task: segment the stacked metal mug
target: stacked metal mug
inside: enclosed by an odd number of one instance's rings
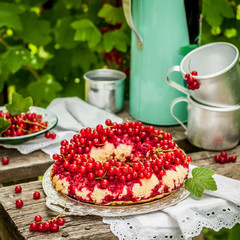
[[[225,150],[233,148],[238,144],[240,135],[240,80],[239,51],[235,46],[229,43],[220,42],[203,45],[192,51],[184,57],[179,66],[174,66],[170,68],[166,76],[166,80],[169,85],[186,94],[186,97],[181,97],[172,101],[170,108],[172,116],[179,122],[186,131],[187,138],[189,142],[198,147],[209,150]],[[170,73],[177,71],[181,73],[183,77],[194,70],[198,73],[194,78],[200,83],[199,89],[194,90],[190,90],[185,86],[179,84],[169,78]],[[178,118],[174,112],[174,106],[178,103],[183,101],[187,102],[188,114],[188,121],[186,127]]]

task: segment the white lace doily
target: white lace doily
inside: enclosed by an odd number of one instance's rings
[[[112,232],[121,240],[177,240],[186,239],[188,240],[195,236],[199,235],[203,227],[206,227],[217,231],[224,227],[227,228],[232,228],[236,223],[240,223],[240,181],[232,179],[219,175],[215,174],[214,177],[218,187],[218,191],[206,191],[201,199],[197,199],[191,196],[176,205],[154,213],[128,217],[108,218],[104,218],[102,222],[109,224]]]
[[[236,223],[240,223],[240,207],[230,202],[224,201],[217,206],[212,206],[207,209],[200,208],[195,210],[190,209],[177,218],[177,223],[179,224],[179,228],[174,224],[168,227],[163,222],[167,218],[172,218],[167,213],[159,212],[154,215],[150,214],[146,214],[144,217],[147,219],[148,223],[146,225],[146,222],[138,216],[129,217],[109,218],[104,218],[103,221],[105,223],[110,224],[111,231],[121,240],[165,240],[169,239],[173,240],[190,239],[195,236],[199,235],[203,227],[206,227],[217,231],[224,227],[227,228],[232,228]],[[155,215],[160,215],[160,218]],[[163,216],[164,213],[167,216]],[[221,208],[220,204],[222,204]]]

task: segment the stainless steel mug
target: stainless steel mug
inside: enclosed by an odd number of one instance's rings
[[[201,103],[212,106],[223,107],[240,104],[240,69],[238,61],[239,55],[238,49],[233,44],[222,42],[217,42],[204,45],[192,51],[184,57],[179,66],[174,66],[170,68],[166,76],[166,80],[169,85],[188,95],[191,95],[193,98]],[[173,81],[168,77],[171,72],[181,72],[182,76],[184,77],[186,73],[189,73],[194,70],[198,71],[198,76],[194,77],[200,82],[200,88],[196,90],[192,91]]]
[[[85,84],[85,101],[95,106],[108,111],[114,113],[118,112],[122,110],[124,105],[124,81],[126,77],[125,73],[117,70],[109,69],[99,69],[91,71],[84,74]]]
[[[170,109],[172,115],[182,126],[186,131],[187,138],[189,142],[198,147],[209,150],[223,150],[230,149],[234,147],[238,144],[240,135],[240,105],[233,106],[221,108],[217,107],[212,107],[198,103],[199,102],[194,101],[192,97],[188,96],[187,98],[183,97],[178,98],[172,101]],[[183,124],[173,112],[174,106],[178,103],[184,101],[188,103],[188,122],[187,127]]]

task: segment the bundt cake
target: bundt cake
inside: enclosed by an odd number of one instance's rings
[[[126,122],[122,124],[118,124],[108,119],[105,127],[99,124],[95,129],[88,128],[82,129],[79,134],[74,135],[70,142],[66,140],[61,141],[60,153],[56,153],[52,156],[55,162],[51,171],[51,178],[54,188],[62,193],[80,201],[103,205],[121,205],[132,204],[149,201],[160,198],[170,193],[181,186],[188,175],[190,158],[176,144],[172,139],[172,134],[157,129],[152,126],[145,126],[140,122]]]

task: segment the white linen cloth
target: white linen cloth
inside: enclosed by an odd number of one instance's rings
[[[198,199],[190,195],[186,199],[175,205],[167,208],[162,211],[140,215],[137,215],[128,217],[104,218],[102,222],[110,224],[111,229],[114,234],[119,237],[120,240],[126,239],[143,240],[148,240],[152,239],[163,240],[169,239],[173,240],[190,239],[195,236],[199,235],[203,227],[206,227],[217,231],[222,228],[232,228],[236,223],[240,223],[240,181],[232,179],[216,174],[214,176],[218,189],[217,191],[205,191],[202,198]],[[195,166],[190,165],[190,169]]]
[[[157,212],[127,217],[107,218],[103,218],[103,222],[109,224],[113,233],[120,239],[130,240],[134,239],[138,240],[157,239],[169,239],[173,240],[186,239],[199,235],[203,227],[207,227],[218,231],[221,227],[232,228],[235,224],[240,222],[240,181],[215,174],[214,177],[217,183],[218,191],[206,191],[201,200],[199,200],[191,196],[176,205]],[[122,119],[113,114],[97,108],[87,103],[76,97],[69,98],[61,98],[53,100],[47,109],[55,113],[58,118],[58,123],[54,130],[57,135],[55,140],[45,138],[44,135],[24,143],[17,145],[2,145],[5,147],[18,149],[21,153],[26,154],[39,149],[51,155],[59,152],[60,141],[64,139],[70,140],[74,134],[78,133],[81,128],[86,127],[96,127],[97,124],[103,124],[108,118],[115,122],[121,123]]]

